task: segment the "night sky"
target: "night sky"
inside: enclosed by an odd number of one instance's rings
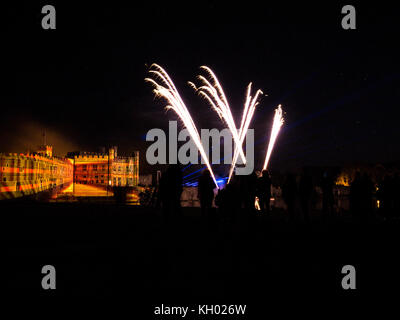
[[[2,7],[2,53],[1,66],[2,88],[0,98],[1,113],[0,152],[22,152],[41,144],[44,130],[57,155],[64,155],[69,151],[82,150],[95,151],[98,146],[118,145],[120,153],[127,155],[134,150],[141,151],[141,172],[150,172],[152,168],[145,164],[144,154],[149,143],[143,140],[147,131],[153,128],[167,128],[168,120],[177,120],[176,114],[163,110],[164,101],[155,99],[150,86],[143,81],[151,64],[155,62],[163,66],[173,79],[191,112],[198,129],[225,127],[207,104],[185,83],[194,80],[201,65],[208,65],[215,71],[225,90],[236,120],[239,125],[247,84],[253,82],[254,89],[261,88],[268,96],[261,100],[252,125],[256,135],[256,167],[262,167],[274,108],[281,103],[285,113],[286,121],[271,159],[271,168],[285,170],[308,165],[342,165],[360,162],[381,163],[400,161],[398,117],[400,95],[399,40],[398,9],[388,4],[354,4],[357,12],[357,30],[342,30],[341,23],[343,2],[312,4],[302,3],[294,7],[291,2],[276,4],[264,1],[263,5],[246,1],[241,4],[215,4],[208,2],[193,2],[183,6],[150,2],[129,6],[112,1],[102,4],[95,2],[90,6],[67,2],[60,3],[42,2]],[[46,4],[53,4],[57,12],[57,30],[41,29],[41,7]]]

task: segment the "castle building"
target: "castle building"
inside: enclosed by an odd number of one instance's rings
[[[119,157],[117,154],[117,147],[110,148],[107,153],[89,153],[85,152],[69,153],[66,158],[54,157],[52,153],[52,147],[45,145],[40,147],[37,152],[24,154],[10,153],[0,153],[0,200],[3,199],[15,198],[38,193],[44,191],[67,187],[73,183],[94,185],[106,188],[108,186],[134,187],[138,185],[139,175],[139,154],[136,150],[131,157]]]
[[[108,153],[95,153],[81,152],[69,155],[73,156],[74,172],[74,183],[104,186],[127,186],[132,187],[138,185],[139,175],[139,155],[137,151],[130,157],[118,157],[117,151],[117,147],[113,147],[108,150]]]
[[[37,193],[51,189],[71,184],[73,180],[73,163],[71,159],[54,157],[52,155],[52,147],[48,146],[41,146],[38,152],[34,153],[19,154],[15,153],[0,153],[0,199],[14,198]]]

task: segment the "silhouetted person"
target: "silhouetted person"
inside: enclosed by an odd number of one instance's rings
[[[362,189],[363,189],[362,184],[362,180],[360,172],[356,172],[355,178],[351,184],[350,191],[350,207],[354,218],[358,220],[361,219],[362,211],[363,192]]]
[[[384,184],[386,177],[381,181],[381,182],[377,184],[378,188],[378,189],[376,192],[376,198],[379,202],[380,204],[378,209],[378,213],[381,215],[383,215],[384,211],[384,196],[385,198],[384,189]]]
[[[368,174],[364,173],[362,177],[362,196],[363,200],[362,205],[364,212],[362,216],[366,219],[371,217],[372,215],[373,210],[374,206],[373,201],[374,185],[370,178],[369,178]]]
[[[224,218],[224,219],[228,217],[228,205],[227,196],[228,198],[227,191],[227,187],[223,188],[225,189],[219,189],[215,198],[215,204],[218,208],[218,213],[220,217]]]
[[[210,171],[207,169],[202,172],[202,174],[198,181],[198,197],[200,201],[201,210],[203,218],[204,217],[208,217],[210,213],[211,207],[212,209],[212,204],[214,197],[214,191],[213,191],[216,186],[211,176]]]
[[[224,219],[231,221],[235,221],[236,215],[234,204],[232,199],[233,197],[233,187],[231,183],[228,183],[223,189],[219,189],[217,195],[215,199],[215,203],[218,208],[219,216],[220,216]]]
[[[300,178],[299,187],[299,194],[301,207],[302,211],[305,221],[309,221],[309,210],[313,188],[312,179],[310,175],[308,173],[307,169],[304,169],[302,174]]]
[[[230,212],[228,213],[232,216],[233,220],[239,219],[243,218],[241,209],[242,203],[241,185],[241,181],[240,176],[239,176],[234,173],[232,176],[230,183],[226,186],[228,192],[227,193],[228,196],[227,199]]]
[[[296,194],[297,192],[296,179],[294,174],[288,174],[284,183],[282,187],[282,196],[287,206],[289,217],[292,220],[294,220],[295,206]]]
[[[373,195],[375,187],[367,174],[365,173],[361,176],[360,172],[357,172],[354,180],[351,185],[350,194],[350,199],[351,207],[353,214],[356,219],[360,221],[364,221],[372,215],[374,205],[373,202]]]
[[[393,201],[392,202],[394,193],[393,189],[393,181],[391,177],[392,176],[386,175],[379,189],[379,197],[381,202],[380,206],[384,217],[387,218],[391,216]]]
[[[256,194],[259,200],[259,202],[260,210],[264,213],[270,214],[269,213],[270,209],[271,187],[271,179],[268,171],[267,170],[263,170],[262,172],[262,176],[257,179],[257,185]]]
[[[162,205],[165,219],[169,220],[168,219],[172,217],[176,217],[180,215],[181,207],[180,200],[183,189],[182,186],[182,182],[183,180],[181,171],[179,165],[175,164],[168,167],[168,168],[161,177],[160,182],[159,190],[160,194],[160,198]]]
[[[248,214],[254,214],[255,212],[255,201],[257,186],[257,176],[255,172],[254,172],[249,175],[243,176],[241,176],[241,194],[243,198],[243,204],[245,209]]]
[[[398,173],[396,173],[393,179],[392,186],[392,196],[393,202],[392,200],[393,206],[393,211],[394,215],[398,216],[400,212],[400,177]]]
[[[324,172],[323,175],[321,183],[322,195],[322,210],[325,215],[325,217],[330,217],[333,213],[334,197],[333,192],[333,188],[334,182],[331,176],[326,172]]]
[[[164,172],[163,170],[161,177],[160,177],[158,193],[158,200],[160,205],[163,210],[164,214],[166,214],[166,208],[168,207],[167,202],[168,202],[167,181],[167,170],[165,170]]]

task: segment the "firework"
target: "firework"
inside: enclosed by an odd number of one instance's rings
[[[155,79],[147,78],[144,80],[154,85],[154,92],[156,96],[166,99],[169,104],[165,108],[174,110],[181,120],[188,131],[206,164],[206,165],[210,172],[216,186],[218,187],[218,185],[210,164],[204,149],[197,129],[184,102],[183,101],[170,77],[162,67],[154,63],[150,68],[149,74],[154,75]]]
[[[262,90],[258,90],[253,98],[251,95],[251,89],[252,83],[250,83],[247,88],[246,99],[245,105],[242,117],[241,125],[239,131],[239,138],[240,142],[238,147],[241,149],[248,130],[250,124],[254,114],[256,106],[258,105],[258,101],[259,95],[263,94]],[[228,181],[229,182],[231,178],[237,161],[238,155],[238,148],[235,148],[235,150],[229,174]]]
[[[253,98],[251,95],[251,83],[248,85],[245,104],[241,124],[239,131],[237,129],[229,105],[222,87],[213,71],[208,66],[202,66],[201,69],[205,70],[208,76],[211,80],[211,82],[201,75],[197,77],[201,82],[203,84],[199,87],[190,82],[189,83],[196,91],[208,101],[212,108],[216,111],[220,118],[224,120],[233,137],[235,144],[235,148],[230,171],[228,180],[228,184],[230,180],[239,155],[241,157],[243,164],[246,164],[246,159],[242,148],[243,142],[245,137],[256,107],[258,103],[257,100],[262,91],[258,90]]]
[[[195,90],[209,102],[212,107],[217,113],[222,120],[224,120],[230,131],[232,135],[233,139],[235,143],[235,150],[239,145],[239,137],[237,129],[227,100],[224,92],[215,74],[209,67],[205,66],[201,66],[200,68],[206,71],[207,74],[211,81],[211,82],[205,77],[201,75],[198,76],[198,78],[202,84],[198,89],[192,82],[188,82]],[[240,146],[239,151],[243,163],[246,163],[246,159],[242,149]]]
[[[275,112],[272,129],[271,130],[270,139],[264,164],[263,170],[267,169],[271,154],[278,135],[281,127],[283,125],[284,121],[282,114],[282,109],[280,104],[276,110],[275,108]]]

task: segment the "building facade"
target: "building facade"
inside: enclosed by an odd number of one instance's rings
[[[73,155],[74,173],[74,183],[103,186],[124,186],[133,187],[138,185],[139,175],[139,156],[138,152],[134,152],[132,156],[128,157],[119,157],[117,153],[117,148],[113,147],[106,153],[95,153],[81,152],[78,154]]]
[[[138,185],[139,181],[139,154],[136,150],[130,157],[118,157],[116,147],[110,148],[107,153],[89,153],[85,152],[71,153],[65,158],[53,157],[51,146],[40,146],[37,152],[24,154],[10,153],[0,153],[0,200],[20,197],[30,195],[60,187],[62,189],[68,187],[73,183],[93,185],[103,187],[134,187]]]
[[[14,198],[33,194],[48,190],[53,188],[66,186],[72,183],[73,179],[73,163],[72,159],[52,157],[52,148],[48,146],[42,146],[38,152],[25,154],[9,153],[8,154],[0,153],[0,199]]]

